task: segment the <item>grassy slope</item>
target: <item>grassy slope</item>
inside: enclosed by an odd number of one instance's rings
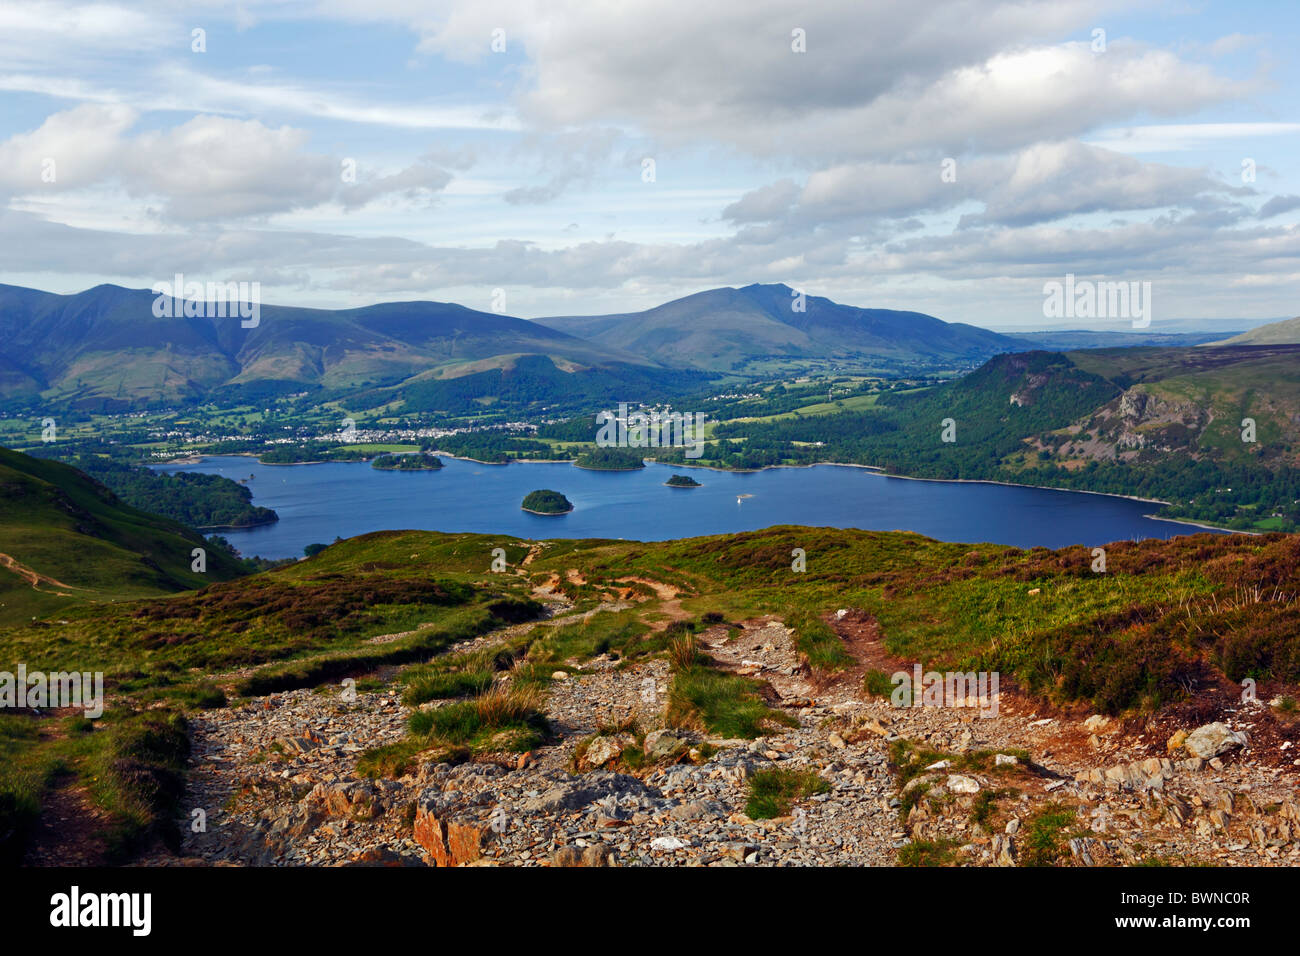
[[[1215,347],[1180,349],[1125,349],[1072,352],[1068,356],[1079,367],[1124,387],[1137,386],[1158,397],[1206,412],[1209,420],[1204,430],[1190,437],[1189,452],[1241,459],[1260,452],[1260,447],[1251,448],[1240,440],[1241,420],[1248,416],[1257,420],[1258,444],[1294,461],[1300,439],[1300,346],[1235,348]]]
[[[1058,551],[938,542],[912,534],[783,526],[752,533],[647,543],[586,540],[551,542],[527,571],[534,582],[556,574],[579,606],[592,603],[620,577],[650,578],[686,590],[681,606],[690,613],[720,612],[729,618],[771,613],[805,628],[820,615],[852,605],[877,617],[890,650],[920,662],[999,669],[1052,695],[1112,710],[1172,699],[1184,671],[1294,682],[1300,679],[1300,536],[1228,537],[1196,534],[1168,541],[1118,542],[1107,547],[1107,573],[1092,573],[1093,554],[1082,546]],[[366,637],[432,625],[450,632],[477,631],[523,615],[528,577],[488,572],[494,548],[503,547],[512,567],[525,555],[527,544],[505,536],[381,531],[334,545],[309,561],[167,599],[71,612],[66,625],[0,630],[0,659],[25,659],[33,667],[102,666],[123,690],[166,694],[202,674],[241,666],[342,657],[367,649]],[[1071,685],[1069,676],[1086,659],[1122,670],[1138,682],[1126,689]],[[791,552],[797,547],[807,551],[807,573],[791,571]],[[1110,660],[1106,654],[1140,648],[1133,660]],[[586,584],[569,583],[569,568],[577,568]]]
[[[206,575],[191,571],[191,549],[205,546],[201,536],[179,524],[123,505],[111,492],[73,468],[0,448],[0,553],[7,554],[27,568],[69,586],[65,589],[45,582],[36,589],[16,572],[0,566],[0,625],[63,612],[83,603],[156,596],[231,578],[241,573],[233,561],[208,547]]]
[[[819,618],[843,607],[860,608],[878,619],[887,650],[941,669],[989,669],[1051,699],[1111,712],[1153,708],[1178,698],[1187,686],[1250,676],[1274,685],[1300,682],[1300,536],[1228,537],[1206,535],[1108,546],[1106,574],[1091,572],[1092,553],[1083,547],[1057,551],[943,543],[910,534],[780,526],[760,532],[655,543],[597,540],[550,542],[526,569],[521,564],[530,544],[506,536],[383,531],[338,543],[308,561],[172,597],[73,609],[57,624],[0,628],[0,665],[21,660],[34,669],[104,669],[111,701],[104,726],[124,729],[80,739],[14,723],[31,719],[6,715],[0,726],[0,787],[34,807],[61,768],[92,784],[146,705],[165,705],[158,717],[222,703],[213,682],[250,694],[329,684],[391,664],[446,661],[411,671],[412,700],[471,695],[505,662],[436,657],[456,642],[535,614],[528,587],[554,576],[580,609],[592,606],[632,576],[682,588],[680,608],[694,617],[733,620],[766,613],[795,626],[806,650],[825,637]],[[408,759],[439,735],[473,744],[508,732],[531,744],[542,730],[534,695],[567,660],[613,650],[627,658],[674,651],[669,632],[650,628],[665,612],[654,601],[523,639],[518,700],[465,700],[446,716],[456,727],[411,727],[416,736],[379,761]],[[142,806],[126,782],[110,776],[97,799],[130,837],[165,825],[166,805]],[[722,700],[731,716],[756,702],[744,687],[699,688],[690,683],[721,678],[674,660],[682,700],[694,688],[710,706]],[[516,574],[487,571],[498,546]],[[791,551],[807,552],[807,572],[791,571]],[[247,665],[258,668],[251,679],[219,675]],[[372,635],[412,631],[382,645],[368,643]],[[828,667],[837,666],[835,655],[818,654]]]
[[[1222,345],[1237,345],[1300,344],[1300,316],[1258,327],[1236,336],[1216,343]]]
[[[1300,681],[1300,537],[1282,535],[1248,538],[1195,535],[1166,542],[1116,543],[1107,547],[1107,573],[1092,573],[1092,551],[1081,547],[1056,551],[942,543],[911,534],[782,527],[749,534],[649,544],[612,543],[538,561],[539,568],[577,566],[591,585],[629,575],[650,576],[695,592],[682,606],[694,612],[720,611],[729,617],[770,612],[791,621],[854,606],[875,615],[881,624],[887,647],[898,655],[930,664],[1000,671],[1049,696],[1110,711],[1157,704],[1176,698],[1188,677]],[[791,572],[792,549],[807,551],[808,572]]]

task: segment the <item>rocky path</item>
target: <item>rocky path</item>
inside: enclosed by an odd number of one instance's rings
[[[890,664],[873,621],[848,609],[830,621],[859,665],[835,677],[814,675],[802,664],[789,629],[772,616],[709,629],[700,635],[702,647],[723,668],[768,682],[771,704],[797,718],[799,727],[754,740],[720,740],[662,726],[671,677],[665,660],[628,664],[602,656],[553,681],[546,706],[556,739],[534,752],[456,765],[428,764],[394,780],[371,781],[356,775],[357,757],[365,750],[402,739],[408,712],[393,684],[346,701],[340,695],[300,689],[196,717],[188,809],[205,825],[186,834],[182,859],[160,858],[151,862],[284,865],[894,865],[902,853],[928,848],[949,863],[1012,865],[1031,862],[1025,835],[1052,822],[1057,865],[1127,864],[1148,858],[1241,865],[1300,865],[1300,813],[1291,732],[1279,733],[1266,703],[1244,705],[1223,724],[1171,741],[1165,732],[1039,710],[1012,690],[1003,689],[996,718],[967,707],[896,707],[861,690],[864,669]],[[815,774],[826,786],[776,819],[754,820],[746,812],[754,775],[777,768]],[[507,628],[454,649],[501,644],[534,627],[549,627],[625,605],[613,604]],[[643,731],[646,762],[636,771],[619,762],[631,720]],[[584,772],[574,772],[580,747]]]

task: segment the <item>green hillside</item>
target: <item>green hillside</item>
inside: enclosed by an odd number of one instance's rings
[[[1300,316],[1254,328],[1242,334],[1212,344],[1218,346],[1300,344]]]
[[[66,464],[34,458],[0,447],[0,626],[66,612],[77,605],[170,593],[236,577],[244,572],[233,557],[206,544],[202,536],[178,523],[128,507],[104,486]],[[193,573],[191,552],[196,547],[206,548],[207,573]]]

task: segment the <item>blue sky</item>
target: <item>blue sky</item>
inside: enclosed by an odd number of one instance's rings
[[[1267,319],[1300,313],[1300,122],[1295,3],[908,1],[594,3],[289,0],[238,3],[5,1],[0,22],[0,281],[69,293],[106,281],[142,288],[172,276],[261,282],[263,301],[338,307],[395,299],[448,299],[486,310],[502,288],[508,313],[529,317],[636,310],[713,286],[778,281],[851,304],[912,309],[992,327],[1042,326],[1043,283],[1065,276],[1152,282],[1155,321],[1192,317]]]

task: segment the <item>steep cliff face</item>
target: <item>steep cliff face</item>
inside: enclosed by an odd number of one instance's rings
[[[1163,453],[1182,451],[1193,453],[1199,451],[1199,438],[1213,417],[1209,409],[1191,402],[1153,393],[1143,384],[1128,389],[1114,401],[1099,409],[1087,425],[1098,437],[1097,446],[1113,445],[1113,457],[1131,458],[1146,450]]]

